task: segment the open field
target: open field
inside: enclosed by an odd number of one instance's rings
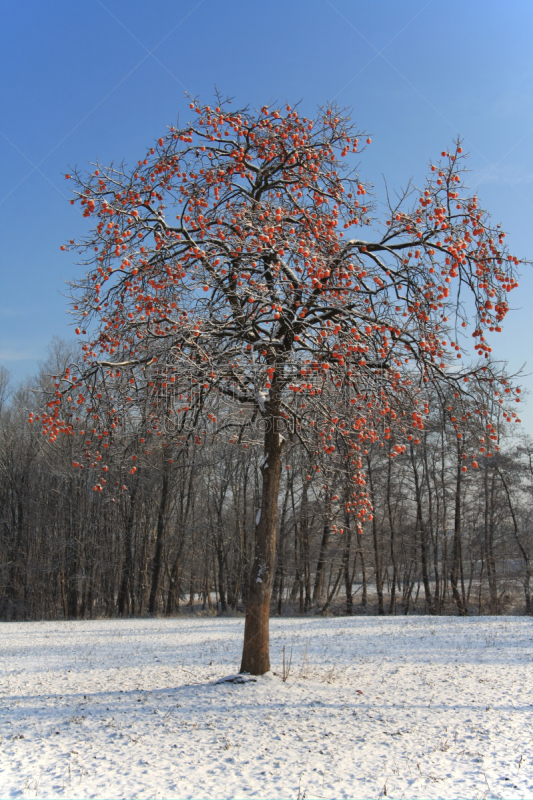
[[[242,618],[199,617],[186,619],[20,623],[0,623],[0,797],[54,798],[402,798],[533,798],[533,620],[521,617],[293,618],[272,620],[272,674],[246,684],[214,683],[238,669],[243,628]],[[292,647],[292,661],[286,682],[281,678],[283,646],[287,667]]]

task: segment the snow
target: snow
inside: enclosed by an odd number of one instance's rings
[[[261,411],[263,414],[265,411],[265,401],[268,399],[269,393],[263,390],[259,390],[255,396]]]
[[[242,683],[220,679],[234,676],[239,666],[244,622],[242,618],[189,617],[185,618],[0,624],[0,797],[54,798],[533,798],[533,620],[521,617],[460,619],[449,617],[274,618],[271,622],[272,674]],[[281,678],[283,647],[293,655],[288,680]]]

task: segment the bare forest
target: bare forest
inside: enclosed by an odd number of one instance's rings
[[[176,449],[175,458],[169,457],[172,443],[151,448],[150,456],[128,481],[128,491],[100,493],[94,490],[94,475],[73,468],[69,441],[46,442],[28,423],[28,409],[49,385],[49,374],[72,356],[65,344],[56,342],[41,374],[24,389],[17,389],[3,372],[0,421],[0,618],[4,620],[73,619],[140,615],[227,614],[244,612],[261,486],[261,449],[235,445],[213,434],[201,446]],[[271,614],[531,614],[533,444],[501,427],[500,449],[465,473],[453,425],[436,404],[418,444],[391,460],[386,445],[370,447],[364,461],[367,493],[374,510],[359,535],[344,495],[352,490],[341,473],[326,474],[295,441],[286,447],[280,487],[276,561],[271,602]],[[109,484],[121,483],[129,450],[139,446],[134,430],[108,459]]]

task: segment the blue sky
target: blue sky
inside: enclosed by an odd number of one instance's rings
[[[62,242],[86,231],[86,222],[69,202],[69,186],[63,177],[69,166],[84,166],[95,159],[132,162],[181,115],[182,122],[189,118],[185,90],[209,103],[215,85],[239,106],[298,100],[310,116],[318,105],[333,100],[350,107],[359,127],[372,134],[372,145],[364,154],[359,174],[382,194],[384,175],[390,188],[403,186],[411,177],[421,182],[427,166],[459,133],[470,156],[470,185],[477,188],[481,203],[506,230],[512,253],[533,259],[533,5],[530,0],[366,0],[142,0],[24,0],[16,3],[3,0],[0,57],[2,64],[0,136],[0,360],[20,382],[35,371],[52,337],[73,338],[66,309],[64,281],[80,273],[73,254],[59,252]],[[491,341],[496,357],[508,359],[511,371],[526,363],[526,372],[533,373],[533,272],[527,268],[511,300],[517,311],[508,315],[504,332]],[[533,396],[522,413],[524,433],[533,434]],[[521,385],[533,391],[533,375],[524,378]]]

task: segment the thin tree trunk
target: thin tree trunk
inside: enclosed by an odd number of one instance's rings
[[[283,504],[280,523],[279,542],[277,550],[277,557],[273,596],[277,598],[277,611],[278,615],[282,616],[283,602],[284,581],[285,573],[285,542],[287,534],[286,531],[286,521],[287,509],[290,491],[290,487],[292,483],[292,477],[288,478]]]
[[[505,491],[513,524],[513,530],[516,542],[525,564],[525,577],[524,586],[526,609],[526,614],[531,614],[532,608],[530,589],[530,583],[532,572],[531,560],[520,539],[518,525],[516,516],[512,502],[510,492],[506,481],[500,469],[497,469],[498,473]]]
[[[120,587],[118,597],[118,613],[121,617],[125,615],[128,596],[132,597],[133,569],[133,530],[135,519],[135,511],[136,497],[138,485],[138,478],[136,475],[136,479],[132,488],[130,498],[130,503],[125,522],[124,555]],[[133,608],[130,608],[130,614],[134,613]]]
[[[446,603],[448,584],[448,525],[446,487],[445,470],[445,457],[446,449],[445,444],[446,422],[445,412],[443,408],[443,415],[441,425],[441,454],[440,477],[442,504],[442,523],[441,527],[443,534],[442,567],[441,571],[442,575],[440,607],[442,609]]]
[[[367,576],[365,559],[364,554],[362,547],[361,538],[362,535],[358,533],[357,536],[357,551],[356,555],[360,555],[359,556],[361,562],[362,580],[362,594],[361,603],[362,607],[366,607],[367,605],[368,588],[367,583]],[[354,565],[354,571],[355,569],[355,563]]]
[[[450,576],[450,581],[452,589],[452,593],[457,606],[459,615],[466,616],[466,606],[464,600],[464,588],[462,595],[459,591],[458,584],[460,573],[462,576],[462,550],[461,546],[462,522],[461,518],[462,510],[461,496],[462,484],[462,453],[458,443],[457,450],[456,485],[455,492],[455,510],[453,542],[452,565]]]
[[[152,574],[151,587],[149,601],[149,615],[155,615],[157,608],[157,596],[159,585],[159,580],[162,564],[163,547],[165,530],[166,515],[169,497],[169,474],[168,461],[164,452],[163,453],[162,484],[161,497],[159,506],[155,550],[152,566]]]
[[[311,604],[311,575],[310,552],[310,540],[309,509],[307,499],[307,492],[302,494],[301,511],[301,519],[299,528],[300,532],[300,549],[301,559],[303,563],[303,575],[304,603],[303,612],[307,613]]]
[[[491,600],[493,603],[494,613],[498,614],[500,611],[500,601],[498,595],[497,571],[496,562],[494,551],[495,517],[495,500],[494,496],[495,492],[496,473],[493,471],[491,482],[490,499],[489,534],[489,545],[490,551],[491,569],[493,585],[491,589]]]
[[[328,593],[326,602],[321,610],[322,615],[327,611],[337,592],[340,587],[341,579],[344,571],[344,567],[342,564],[339,569],[332,589]]]
[[[225,556],[223,547],[222,532],[222,521],[219,520],[217,531],[215,544],[218,568],[218,582],[221,611],[223,613],[227,612],[225,562]]]
[[[384,615],[383,587],[381,565],[381,558],[378,540],[376,507],[372,467],[370,457],[367,455],[367,471],[369,483],[370,494],[373,508],[372,521],[372,532],[374,552],[375,577],[378,600],[378,615]]]
[[[395,527],[391,499],[391,479],[392,467],[391,446],[389,443],[389,456],[387,468],[387,506],[389,523],[390,537],[390,552],[392,567],[392,578],[390,591],[389,614],[394,614],[396,605],[396,586],[398,573],[395,543]]]
[[[352,533],[350,517],[349,513],[346,513],[344,535],[345,537],[342,561],[344,572],[344,578],[346,598],[346,613],[353,616],[353,576],[350,571]],[[348,493],[346,490],[345,495],[346,503],[348,499]]]
[[[331,495],[328,487],[325,494],[324,509],[324,521],[323,530],[318,560],[316,569],[313,596],[313,603],[320,604],[322,598],[323,582],[323,576],[326,563],[326,556],[328,544],[330,536],[331,512]]]
[[[423,518],[422,499],[420,482],[412,443],[410,449],[411,460],[415,483],[415,492],[417,512],[417,526],[419,531],[422,575],[427,607],[431,615],[435,615],[435,609],[429,581],[428,562],[428,547],[427,530]]]
[[[429,535],[433,551],[433,567],[435,579],[434,601],[435,611],[436,614],[440,613],[440,573],[438,559],[438,525],[435,525],[435,516],[438,522],[438,496],[436,499],[437,509],[434,515],[433,502],[433,496],[430,469],[429,471],[427,440],[427,435],[425,435],[424,454],[424,468],[428,498],[428,521]]]

